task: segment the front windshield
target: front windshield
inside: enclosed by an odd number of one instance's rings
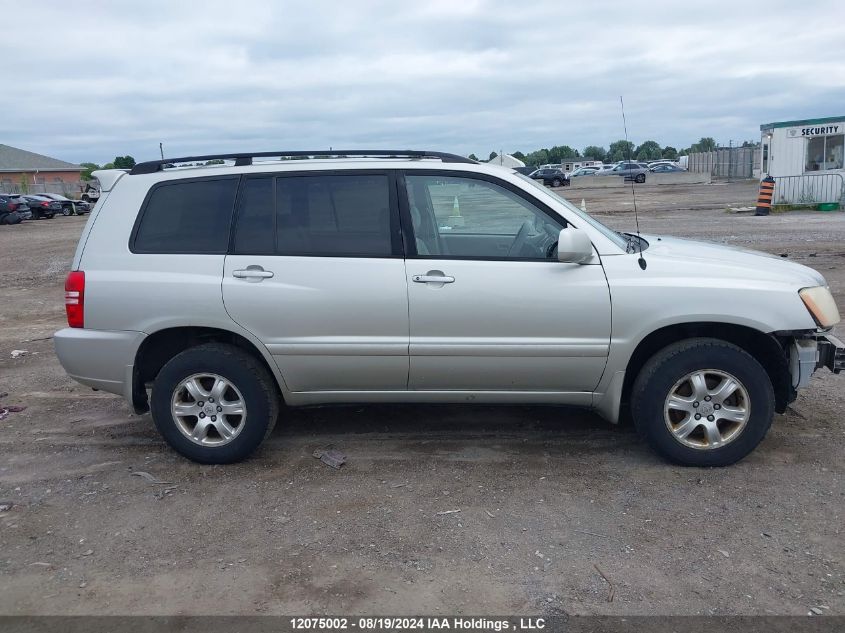
[[[628,250],[628,240],[621,234],[609,228],[591,216],[582,211],[567,200],[538,182],[523,175],[516,172],[518,176],[538,189],[550,195],[563,204],[571,211],[616,244],[620,249]]]

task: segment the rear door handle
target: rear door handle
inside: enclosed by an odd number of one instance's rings
[[[441,275],[412,275],[412,281],[419,283],[437,283],[441,284],[448,283],[453,283],[455,280],[455,278],[451,276]]]
[[[266,278],[271,278],[275,275],[273,272],[264,270],[263,267],[256,265],[252,265],[244,269],[233,270],[233,277],[250,281],[260,281]]]

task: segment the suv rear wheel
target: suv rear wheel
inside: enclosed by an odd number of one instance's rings
[[[761,442],[770,427],[774,412],[774,393],[769,376],[757,360],[737,346],[717,339],[700,338],[682,341],[666,347],[651,358],[641,370],[634,383],[631,397],[634,422],[639,432],[658,453],[675,463],[692,466],[727,466],[743,458]]]
[[[239,461],[251,455],[272,430],[278,415],[278,400],[271,375],[258,360],[241,349],[231,345],[211,343],[189,349],[177,355],[165,364],[154,381],[151,400],[151,412],[157,428],[168,443],[183,456],[200,463],[221,464]]]

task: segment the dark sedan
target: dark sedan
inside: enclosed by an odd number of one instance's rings
[[[0,193],[0,224],[14,224],[23,219],[29,219],[31,215],[28,204],[20,196]]]
[[[62,195],[53,193],[40,193],[39,196],[51,199],[60,203],[62,208],[63,215],[68,216],[76,214],[81,215],[90,212],[90,205],[88,202],[77,200],[72,200]]]
[[[565,173],[565,172],[560,169],[538,169],[530,174],[529,177],[536,180],[542,180],[544,185],[550,185],[554,187],[566,186],[570,184],[569,179]]]
[[[39,195],[21,195],[27,202],[33,215],[33,219],[39,219],[43,218],[52,219],[58,213],[62,213],[62,207],[61,203]]]
[[[684,172],[687,171],[675,165],[667,164],[659,164],[649,168],[649,171],[656,173],[669,173]]]

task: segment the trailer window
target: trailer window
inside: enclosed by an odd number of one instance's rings
[[[829,136],[819,136],[808,139],[806,149],[805,171],[809,172],[827,170],[834,170],[843,169],[843,151],[845,148],[845,135],[833,135]]]

